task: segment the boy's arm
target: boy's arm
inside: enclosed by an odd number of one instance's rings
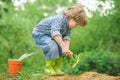
[[[70,40],[63,40],[69,50],[70,43]]]
[[[68,49],[69,49],[70,44],[70,40],[66,40],[68,39],[64,40],[64,42]],[[71,50],[70,52],[72,55],[73,58],[73,52]]]
[[[73,55],[71,51],[70,51],[68,47],[69,47],[69,42],[64,41],[66,42],[64,42],[61,37],[60,35],[57,35],[53,37],[54,39],[59,45],[62,49],[62,52],[66,55],[70,57],[74,56]]]

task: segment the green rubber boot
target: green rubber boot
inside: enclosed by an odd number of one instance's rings
[[[48,75],[56,75],[56,73],[54,69],[53,68],[55,61],[56,60],[46,60],[46,61],[45,73]]]
[[[55,64],[54,69],[56,73],[56,75],[64,75],[65,73],[60,70],[60,68],[62,64],[62,57],[59,58],[55,60]]]

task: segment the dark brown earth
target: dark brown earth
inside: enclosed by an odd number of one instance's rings
[[[43,80],[120,80],[120,76],[112,76],[104,74],[100,74],[95,72],[86,72],[78,76],[72,75],[56,76],[49,76],[45,75],[40,78]],[[33,77],[31,80],[35,80]]]
[[[46,75],[34,74],[34,75],[27,78],[27,80],[120,80],[120,76],[112,76],[104,74],[100,74],[96,72],[86,72],[82,74],[77,76],[75,75],[67,75],[67,74],[63,76],[50,76]],[[2,76],[3,78],[0,78],[0,79],[5,80],[19,80],[20,75],[16,76],[16,75],[5,74],[1,74],[0,77]],[[5,76],[7,78],[4,78]]]

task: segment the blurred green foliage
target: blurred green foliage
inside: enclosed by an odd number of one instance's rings
[[[68,60],[64,61],[64,65],[68,63],[71,63],[69,64],[65,67],[64,67],[63,71],[64,71],[69,74],[76,74],[78,75],[84,72],[91,71],[93,71],[101,73],[108,73],[106,74],[117,76],[115,75],[120,75],[120,66],[119,68],[120,64],[120,55],[116,53],[113,53],[108,50],[105,50],[105,51],[99,48],[95,50],[92,50],[88,52],[87,51],[83,53],[79,53],[82,54],[83,54],[79,63],[80,64],[76,64],[78,65],[74,68],[73,69],[69,67],[74,63],[72,60]]]
[[[28,3],[25,4],[25,11],[20,10],[16,11],[12,4],[10,0],[2,0],[3,5],[0,4],[0,58],[0,66],[3,68],[0,68],[0,72],[7,72],[7,59],[10,58],[19,58],[22,54],[31,52],[35,52],[40,53],[36,56],[33,56],[24,61],[26,62],[25,63],[22,71],[23,75],[27,73],[43,73],[44,61],[44,56],[42,51],[39,47],[35,45],[32,39],[32,30],[35,25],[41,20],[45,18],[44,13],[49,13],[48,17],[49,16],[56,15],[55,10],[60,6],[66,7],[76,3],[77,0],[73,0],[73,2],[69,4],[68,0],[57,0],[57,4],[56,5],[56,1],[50,0],[37,0],[34,4]],[[72,30],[72,34],[71,39],[72,37],[70,49],[74,52],[75,56],[82,52],[84,56],[74,70],[65,70],[64,67],[69,67],[72,63],[73,62],[69,63],[69,60],[71,59],[65,58],[64,62],[65,66],[62,68],[66,73],[75,74],[79,74],[85,71],[96,71],[102,73],[107,73],[113,75],[120,75],[120,67],[119,69],[120,63],[119,64],[120,58],[120,38],[119,33],[120,35],[120,29],[119,25],[120,21],[120,14],[119,16],[120,10],[120,3],[116,0],[114,0],[115,4],[115,5],[114,9],[110,10],[114,13],[107,16],[103,16],[101,17],[98,12],[93,13],[94,15],[93,17],[89,19],[89,23],[88,24],[85,28],[77,27],[78,28]],[[46,8],[42,7],[46,6]]]

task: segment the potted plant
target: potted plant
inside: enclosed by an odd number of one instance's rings
[[[9,71],[10,74],[15,74],[15,75],[20,73],[23,63],[23,60],[28,57],[34,54],[37,54],[35,53],[30,53],[28,54],[27,53],[23,54],[19,59],[8,59]]]

